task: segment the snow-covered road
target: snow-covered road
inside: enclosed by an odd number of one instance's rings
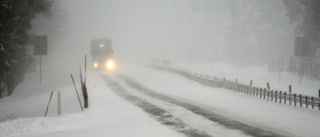
[[[27,74],[26,76],[29,80],[19,85],[13,95],[0,100],[0,137],[15,136],[53,136],[68,136],[72,137],[91,136],[137,137],[162,136],[171,137],[186,136],[302,136],[314,137],[318,136],[318,132],[317,128],[320,124],[320,114],[319,110],[302,108],[279,104],[223,89],[207,87],[178,75],[170,72],[152,69],[138,65],[119,64],[117,72],[113,74],[102,72],[89,71],[87,74],[87,79],[89,98],[89,108],[82,112],[69,75],[71,70],[65,69],[57,70],[50,67],[44,67],[43,76],[47,78],[43,80],[42,85],[38,85],[37,74]],[[62,115],[57,115],[56,91],[62,91]],[[47,117],[43,117],[50,93],[52,88],[55,92]],[[118,84],[125,92],[116,91],[116,88],[107,84],[107,79]],[[75,70],[74,75],[77,87],[80,89],[78,72]]]
[[[159,94],[163,94],[170,97],[182,100],[189,103],[214,112],[218,114],[244,124],[271,132],[277,134],[287,136],[318,136],[316,127],[320,124],[320,114],[319,110],[300,108],[279,104],[265,100],[261,100],[255,97],[242,94],[223,89],[207,87],[178,75],[166,71],[156,70],[140,66],[130,65],[132,66],[124,66],[119,68],[119,72],[134,81]]]
[[[239,136],[253,136],[257,137],[274,136],[281,136],[281,135],[273,133],[235,121],[217,114],[209,110],[204,109],[200,106],[196,106],[186,102],[160,94],[148,89],[132,80],[122,75],[116,75],[121,79],[119,82],[115,82],[109,78],[105,76],[105,78],[108,84],[115,93],[124,93],[120,95],[134,103],[138,106],[142,108],[147,112],[151,114],[164,124],[169,125],[181,132],[191,137],[198,136]],[[163,113],[154,113],[154,111],[160,112],[157,108],[162,110]],[[151,106],[155,110],[149,111]],[[122,83],[121,88],[118,87],[121,86],[117,83]],[[122,79],[125,83],[121,82]],[[136,102],[140,99],[139,103]],[[127,92],[122,92],[125,90]],[[183,127],[183,130],[180,129]]]

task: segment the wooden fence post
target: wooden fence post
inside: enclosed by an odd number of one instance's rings
[[[243,93],[245,94],[249,93],[246,91],[248,90],[248,86],[247,85],[243,85]]]
[[[214,83],[216,87],[217,85],[217,77],[215,75],[215,80]]]
[[[265,87],[263,92],[264,96],[264,100],[266,96],[266,89]]]
[[[290,84],[289,87],[289,105],[291,105],[291,100],[292,92],[292,88]]]
[[[252,95],[255,96],[255,87],[253,87],[252,90]]]
[[[223,83],[222,87],[226,86],[225,85],[225,80],[226,80],[224,76],[223,78],[223,82],[222,85]]]
[[[287,93],[285,91],[284,93],[284,104],[286,104],[286,97]]]
[[[306,108],[308,108],[308,96],[305,96],[305,100]]]
[[[223,85],[225,84],[224,81],[219,81],[219,86],[222,88],[226,88],[227,90],[227,86]]]
[[[311,97],[311,99],[312,109],[314,109],[314,97]]]
[[[233,84],[234,88],[233,86],[234,90],[232,91],[237,91],[237,83],[235,83]]]
[[[225,88],[227,89],[230,89],[227,83]],[[222,82],[223,84],[223,81],[221,82],[219,82],[219,87]]]
[[[270,86],[268,81],[267,84],[267,89],[270,90]]]
[[[297,106],[297,94],[293,94],[294,107],[295,106]]]
[[[246,85],[242,85],[242,91],[245,95],[246,93],[247,86]]]
[[[273,90],[271,90],[271,103],[273,100]]]
[[[278,93],[277,92],[279,91],[275,90],[275,102],[277,102],[277,97]]]
[[[302,106],[302,95],[300,93],[299,97],[300,101],[299,99],[300,105],[301,108]]]
[[[230,87],[231,85],[231,90],[234,91],[234,83],[229,83],[231,84]]]
[[[249,95],[251,95],[253,89],[252,86],[252,80],[250,80],[250,84]]]
[[[249,94],[249,91],[248,93],[249,89],[249,86],[245,85],[243,85],[243,93],[245,94]]]
[[[282,96],[282,91],[280,91],[279,94],[279,104],[281,104]]]
[[[240,85],[240,91],[241,93],[245,93],[244,90],[244,88],[245,90],[244,85]]]
[[[260,88],[260,98],[262,98],[262,90],[264,89]]]
[[[239,80],[235,79],[235,90],[234,91],[238,92],[238,81]]]

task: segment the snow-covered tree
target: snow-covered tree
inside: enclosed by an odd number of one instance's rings
[[[30,41],[30,37],[27,32],[31,27],[31,22],[36,16],[36,15],[41,13],[45,15],[50,15],[50,8],[52,1],[50,0],[2,0],[0,3],[0,83],[1,89],[3,85],[4,79],[8,80],[15,81],[13,85],[5,84],[8,86],[14,86],[10,89],[12,93],[12,88],[18,83],[16,79],[23,78],[24,72],[24,67],[26,59],[25,47]],[[22,73],[15,73],[15,75],[9,78],[6,74],[14,69]],[[1,96],[1,90],[0,94]]]
[[[308,46],[308,48],[311,48],[310,53],[309,53],[311,57],[320,56],[320,53],[315,52],[320,50],[315,50],[320,48],[320,1],[318,0],[283,0],[283,1],[288,9],[288,13],[287,14],[291,21],[298,23],[298,24],[295,31],[296,35],[303,35],[306,41],[305,45],[303,46]]]

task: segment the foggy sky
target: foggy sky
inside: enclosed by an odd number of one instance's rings
[[[45,19],[41,21],[35,20],[33,32],[39,33],[40,32],[49,35],[49,53],[53,56],[60,55],[76,58],[82,57],[86,54],[90,55],[90,40],[97,38],[102,38],[106,37],[112,39],[114,51],[114,58],[120,60],[146,62],[149,58],[154,57],[166,58],[170,60],[190,63],[191,58],[195,62],[225,61],[236,58],[254,58],[256,57],[246,56],[257,51],[263,53],[260,49],[266,49],[278,57],[282,55],[287,56],[291,54],[293,47],[292,43],[293,33],[293,25],[289,23],[285,16],[285,12],[279,13],[270,13],[270,16],[279,14],[284,16],[282,19],[278,20],[281,16],[275,18],[275,22],[279,22],[279,26],[275,26],[275,28],[285,28],[283,40],[281,45],[274,45],[280,43],[279,39],[262,41],[254,41],[258,34],[264,34],[268,32],[255,33],[248,40],[251,43],[236,43],[237,38],[233,38],[229,43],[230,31],[230,26],[233,22],[229,4],[223,0],[214,0],[210,1],[206,0],[65,0],[56,0],[53,9],[53,16],[49,19]],[[244,0],[242,5],[251,4],[260,4],[253,0]],[[264,56],[258,58],[264,61],[269,60]],[[279,2],[275,1],[279,8],[284,8]],[[246,15],[241,15],[236,19],[241,21],[241,17]],[[237,53],[231,57],[228,53]],[[254,26],[255,23],[250,25],[248,21],[248,26]],[[227,46],[228,44],[237,46]],[[289,51],[284,52],[285,49]],[[236,6],[242,6],[238,4]]]

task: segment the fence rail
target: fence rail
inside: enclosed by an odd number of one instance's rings
[[[155,68],[168,71],[179,74],[187,78],[197,82],[203,85],[204,85],[217,88],[222,88],[249,95],[251,96],[255,96],[269,101],[274,102],[281,104],[287,104],[291,106],[310,108],[314,109],[317,108],[320,110],[320,89],[319,92],[319,97],[316,97],[299,94],[292,94],[291,91],[287,92],[288,91],[272,90],[266,88],[256,87],[252,86],[251,82],[250,81],[250,85],[242,84],[243,83],[238,83],[237,78],[235,81],[227,80],[226,81],[225,77],[221,78],[215,77],[217,76],[212,76],[200,74],[195,73],[193,74],[189,71],[187,69],[170,67],[166,67],[152,66]],[[291,89],[291,87],[288,88]]]

